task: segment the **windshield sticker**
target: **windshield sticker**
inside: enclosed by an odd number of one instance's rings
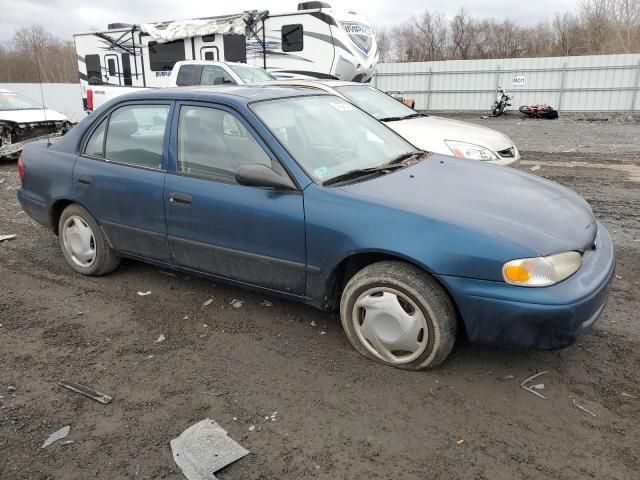
[[[341,111],[352,111],[356,110],[356,107],[348,103],[344,102],[332,102],[331,104],[336,110]]]
[[[320,179],[324,178],[330,175],[330,170],[326,167],[321,167],[314,170],[314,174]]]

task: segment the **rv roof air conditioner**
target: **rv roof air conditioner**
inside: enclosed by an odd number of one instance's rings
[[[132,25],[128,23],[111,23],[107,25],[107,29],[110,30],[126,28],[132,28]]]
[[[308,10],[312,9],[331,8],[331,7],[332,6],[325,2],[319,1],[312,1],[308,2],[303,2],[298,4],[297,10]]]

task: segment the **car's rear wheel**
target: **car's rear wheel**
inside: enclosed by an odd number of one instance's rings
[[[85,275],[97,276],[106,274],[116,269],[119,264],[120,259],[111,248],[107,240],[94,219],[84,208],[76,204],[72,204],[65,208],[61,215],[58,225],[59,241],[66,260],[74,270]]]
[[[457,325],[455,308],[446,291],[427,273],[412,265],[403,262],[385,261],[367,266],[356,274],[347,284],[342,295],[340,310],[342,324],[348,338],[355,349],[366,357],[394,367],[410,370],[419,370],[437,366],[448,356],[455,342]]]

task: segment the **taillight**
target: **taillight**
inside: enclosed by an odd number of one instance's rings
[[[87,109],[92,111],[93,109],[93,93],[92,89],[87,89],[87,94],[86,92],[87,100]]]
[[[17,163],[18,173],[21,180],[22,181],[24,180],[25,172],[25,170],[23,162],[21,156],[20,156]]]

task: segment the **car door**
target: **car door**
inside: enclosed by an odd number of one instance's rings
[[[173,121],[172,165],[165,181],[165,198],[168,239],[174,263],[179,266],[249,284],[297,295],[304,295],[306,274],[305,229],[302,192],[297,191],[276,191],[272,189],[244,186],[235,182],[234,171],[239,165],[250,163],[263,163],[286,175],[285,171],[276,158],[245,120],[232,110],[223,106],[184,103],[177,106]]]
[[[169,262],[170,258],[167,241],[164,205],[165,152],[168,141],[168,125],[171,102],[125,104],[116,108],[107,115],[89,132],[75,165],[73,175],[76,200],[90,212],[102,227],[114,248],[121,253]]]

